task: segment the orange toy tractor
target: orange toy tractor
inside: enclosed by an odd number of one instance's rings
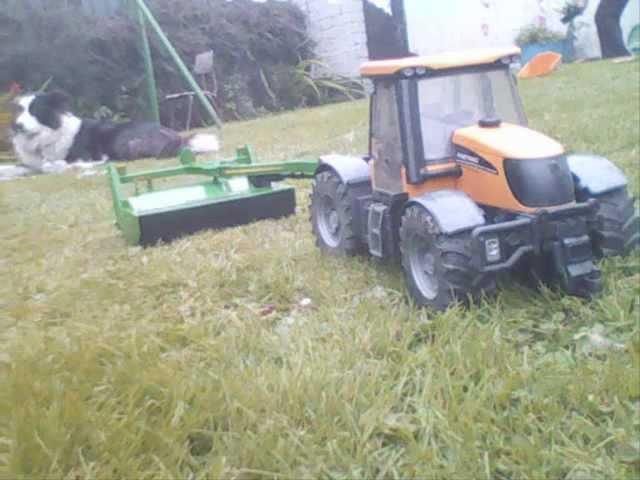
[[[400,260],[412,300],[418,305],[440,309],[494,290],[496,272],[513,269],[526,273],[538,281],[559,285],[572,295],[589,297],[601,290],[601,275],[594,258],[627,253],[640,243],[640,217],[628,193],[625,175],[607,159],[594,155],[567,154],[561,144],[527,127],[527,121],[510,67],[521,53],[517,47],[364,63],[360,73],[374,83],[374,93],[371,98],[369,155],[364,158],[335,155],[322,157],[315,179],[311,199],[311,218],[318,245],[325,253],[349,255],[367,251],[376,257]]]

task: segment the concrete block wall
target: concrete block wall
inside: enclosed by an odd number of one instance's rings
[[[316,44],[315,52],[319,60],[327,64],[331,72],[348,77],[359,77],[359,65],[367,60],[368,56],[363,6],[362,0],[290,0],[301,8],[307,15],[310,35]]]

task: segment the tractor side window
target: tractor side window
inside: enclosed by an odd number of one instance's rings
[[[375,188],[392,193],[402,192],[403,188],[401,173],[402,165],[402,152],[398,109],[395,86],[392,81],[381,81],[376,84],[376,89],[372,105],[371,145],[370,147],[372,160],[374,161],[374,174]]]
[[[418,82],[418,93],[424,152],[426,161],[437,161],[453,156],[455,152],[451,139],[453,134],[459,127],[471,125],[474,121],[473,112],[480,110],[476,102],[479,96],[475,90],[476,85],[469,85],[462,80],[461,76],[455,77],[438,77],[424,81]]]

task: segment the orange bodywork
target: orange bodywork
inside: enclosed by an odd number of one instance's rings
[[[483,128],[479,126],[474,126],[458,129],[453,136],[453,143],[464,147],[482,155],[488,154],[502,156],[503,158],[530,159],[549,157],[564,154],[564,147],[558,142],[543,134],[522,126],[503,122],[498,128]]]
[[[374,61],[367,62],[362,65],[360,71],[363,77],[386,76],[395,74],[406,68],[417,68],[422,67],[434,70],[438,70],[488,64],[498,61],[503,58],[521,54],[521,50],[517,47],[510,47],[508,48],[497,48],[477,49],[452,53],[446,53],[434,55],[413,57],[398,59]]]
[[[422,194],[445,189],[457,189],[457,178],[453,177],[445,177],[435,178],[418,185],[414,185],[406,183],[406,177],[407,179],[405,168],[402,169],[403,187],[404,192],[408,194],[410,198],[422,195]],[[445,169],[455,165],[455,162],[443,164],[443,165],[440,169]],[[434,166],[434,168],[430,168],[429,171],[436,171],[439,169]]]
[[[476,203],[512,211],[531,213],[538,209],[522,205],[512,193],[507,182],[504,167],[504,158],[521,159],[530,159],[552,157],[564,153],[563,146],[549,137],[524,127],[507,123],[503,123],[499,128],[483,128],[475,126],[460,129],[453,136],[454,143],[481,156],[495,168],[498,173],[492,173],[473,166],[457,162],[450,162],[427,167],[430,173],[459,164],[463,172],[460,177],[449,177],[435,178],[418,185],[407,184],[404,169],[402,173],[404,190],[411,198],[433,191],[445,189],[455,189],[463,191],[471,197]]]
[[[477,203],[511,211],[528,212],[532,212],[537,209],[524,206],[517,200],[511,191],[506,180],[502,156],[484,154],[483,157],[492,164],[493,164],[498,172],[497,174],[490,173],[465,165],[462,166],[463,174],[458,180],[456,187],[466,193]]]
[[[477,203],[507,210],[525,212],[532,212],[537,209],[522,205],[512,193],[507,182],[504,167],[504,158],[519,159],[527,159],[544,158],[560,155],[565,152],[563,146],[554,140],[540,133],[518,125],[503,123],[499,128],[485,128],[474,126],[460,129],[454,133],[453,140],[454,144],[461,146],[481,156],[496,168],[497,174],[487,172],[467,165],[463,165],[463,175],[458,179],[457,188],[465,192]]]
[[[554,52],[544,52],[537,55],[522,68],[518,74],[518,78],[523,79],[549,75],[562,63],[562,55]]]

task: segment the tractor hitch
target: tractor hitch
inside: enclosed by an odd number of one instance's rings
[[[542,211],[533,215],[520,217],[514,220],[475,228],[472,233],[475,268],[480,272],[495,272],[510,269],[528,255],[545,258],[552,263],[553,268],[563,287],[568,293],[588,298],[602,289],[600,272],[593,262],[593,251],[589,232],[598,208],[598,202],[594,200],[589,201],[563,208]]]

